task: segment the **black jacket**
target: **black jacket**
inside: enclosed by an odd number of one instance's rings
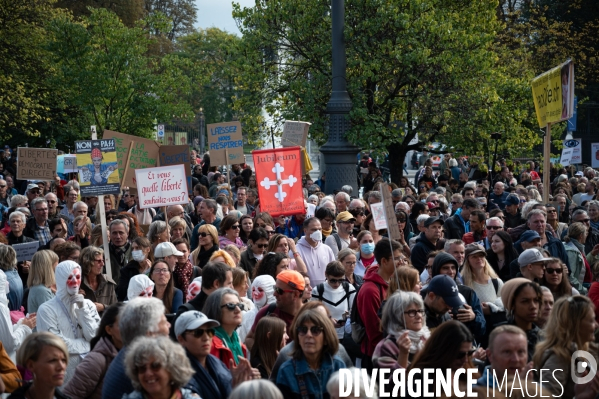
[[[32,383],[28,383],[16,390],[7,398],[10,399],[26,399],[26,396],[27,392],[32,385]],[[56,388],[54,393],[54,397],[57,399],[71,399],[71,397],[64,395],[66,394],[61,393],[59,389],[57,388]]]
[[[427,263],[427,256],[429,252],[434,251],[436,247],[431,241],[427,239],[424,233],[420,233],[420,234],[416,240],[416,244],[413,248],[411,254],[411,260],[414,267],[421,273],[422,273]]]
[[[454,215],[445,220],[443,228],[444,230],[444,237],[446,240],[453,239],[461,239],[465,233],[465,228],[460,216],[454,214]]]
[[[116,290],[117,300],[120,302],[127,301],[127,296],[128,286],[131,278],[141,273],[139,271],[140,266],[138,262],[134,260],[130,260],[127,265],[120,270],[120,275],[118,283]]]

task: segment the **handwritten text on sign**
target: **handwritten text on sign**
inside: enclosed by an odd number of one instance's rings
[[[19,147],[17,152],[18,156],[17,179],[26,180],[40,180],[53,181],[56,174],[58,151],[55,149],[47,149],[24,147]]]
[[[187,204],[189,200],[185,170],[184,165],[175,165],[153,168],[139,169],[135,171],[140,207],[143,209],[153,207],[157,207],[180,204]]]
[[[284,125],[283,133],[281,141],[281,147],[287,147],[298,146],[305,147],[309,129],[311,124],[307,122],[286,121]]]
[[[215,166],[236,164],[244,162],[243,145],[243,139],[241,125],[239,121],[231,122],[212,124],[207,125],[208,141],[211,160],[211,165]]]
[[[17,244],[11,245],[15,251],[17,255],[17,262],[27,261],[31,260],[33,256],[37,251],[39,247],[39,241],[30,242],[21,244]]]

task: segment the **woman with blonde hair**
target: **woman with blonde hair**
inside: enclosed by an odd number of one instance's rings
[[[420,276],[417,270],[410,266],[405,266],[397,269],[390,279],[389,284],[387,296],[389,297],[397,291],[412,292],[419,294],[422,287],[422,284],[420,280]]]
[[[230,267],[232,268],[236,268],[237,266],[234,260],[228,252],[223,249],[219,249],[213,253],[209,260],[211,262],[222,262],[226,264]]]
[[[542,384],[554,393],[564,392],[561,397],[573,399],[575,384],[571,378],[571,360],[575,351],[589,351],[590,343],[595,341],[594,333],[598,326],[595,320],[595,308],[591,300],[586,297],[577,295],[572,297],[559,299],[555,304],[544,332],[544,339],[537,344],[533,361],[535,370],[548,369],[553,371],[553,378],[549,378]]]
[[[47,250],[42,250],[36,252],[33,256],[27,282],[29,289],[27,308],[27,313],[36,313],[40,305],[53,298],[56,290],[56,284],[54,270],[58,264],[59,258],[53,251]]]
[[[191,252],[192,265],[202,268],[209,262],[213,253],[219,250],[218,231],[212,224],[204,224],[199,227],[198,232],[198,247]]]
[[[224,249],[232,258],[236,265],[239,265],[241,258],[241,252],[235,245],[231,244],[228,244]]]
[[[171,242],[179,238],[183,238],[189,240],[186,230],[187,228],[187,224],[184,219],[178,216],[170,218],[168,222],[170,229]]]

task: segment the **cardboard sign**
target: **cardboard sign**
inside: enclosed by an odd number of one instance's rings
[[[208,142],[210,154],[211,166],[218,166],[244,163],[243,142],[242,130],[240,122],[236,121],[216,124],[208,124],[207,127]]]
[[[574,114],[574,67],[572,61],[569,60],[564,63],[544,73],[533,79],[532,86],[533,99],[540,129],[546,127],[548,123],[554,123],[569,119]]]
[[[281,147],[287,147],[298,146],[305,147],[307,139],[308,133],[311,123],[307,122],[293,121],[286,121],[284,125],[282,138],[281,141]]]
[[[113,138],[115,141],[119,174],[122,186],[131,187],[135,187],[135,177],[134,170],[138,168],[151,167],[157,166],[158,162],[158,150],[159,144],[152,140],[108,130],[104,130],[103,139]],[[125,169],[130,169],[126,174]],[[135,145],[131,146],[132,142]]]
[[[157,207],[181,204],[187,204],[189,201],[185,169],[183,165],[175,165],[135,170],[135,175],[140,208],[144,209],[153,207]]]
[[[18,164],[17,169],[17,179],[22,180],[34,180],[53,181],[57,172],[57,166],[58,150],[54,149],[47,149],[24,147],[19,147],[17,151],[17,160]]]
[[[399,241],[401,236],[394,207],[391,196],[391,191],[389,185],[383,182],[380,186],[380,191],[382,195],[385,212],[385,214],[387,221],[387,226],[388,236],[394,240]]]
[[[564,140],[562,153],[561,157],[560,162],[564,167],[571,165],[578,164],[582,163],[581,152],[582,145],[581,144],[581,139]]]
[[[120,178],[118,172],[117,156],[114,139],[104,139],[102,140],[88,140],[76,142],[77,158],[81,196],[95,196],[113,194],[118,195],[120,191]]]
[[[262,212],[268,212],[272,217],[300,214],[306,213],[301,183],[302,181],[300,159],[301,161],[300,147],[294,147],[266,150],[252,151],[260,202],[260,208]]]
[[[26,243],[18,244],[13,244],[12,247],[15,251],[17,255],[17,262],[27,261],[31,260],[33,256],[37,251],[39,247],[39,241],[35,241]]]
[[[188,145],[178,145],[174,146],[161,146],[159,150],[160,162],[160,166],[165,166],[181,164],[184,165],[186,174],[187,181],[187,185],[189,190],[189,194],[191,194],[193,190],[191,176],[190,150]]]

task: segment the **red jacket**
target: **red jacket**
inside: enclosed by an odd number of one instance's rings
[[[230,366],[230,360],[233,360],[233,356],[232,352],[225,344],[220,338],[215,335],[212,339],[212,344],[210,354],[211,354],[221,360],[225,365],[228,369]],[[242,351],[245,358],[247,358],[247,347],[242,342]]]
[[[592,283],[588,292],[588,296],[595,306],[595,311],[596,321],[599,322],[599,282],[596,281]]]
[[[380,319],[377,314],[381,305],[382,301],[386,299],[387,295],[388,284],[378,274],[379,265],[373,265],[369,267],[364,276],[364,282],[358,293],[357,304],[360,317],[365,326],[366,334],[361,345],[361,351],[368,356],[372,356],[376,346],[383,338],[383,334],[381,330]]]

